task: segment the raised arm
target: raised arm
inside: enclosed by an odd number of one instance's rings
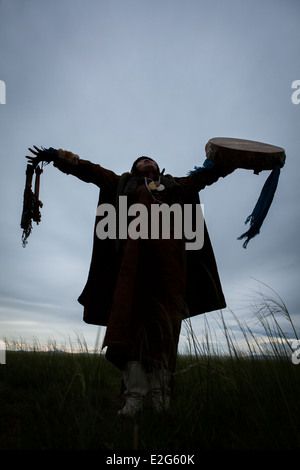
[[[98,164],[95,164],[87,160],[82,159],[77,155],[68,151],[60,149],[58,150],[53,148],[45,149],[34,146],[34,149],[28,148],[34,156],[25,156],[34,167],[41,162],[51,163],[52,161],[54,166],[64,173],[73,175],[85,182],[92,183],[100,187],[106,187],[112,190],[116,189],[120,177],[112,171],[104,168]]]
[[[177,182],[182,185],[186,193],[193,192],[198,192],[206,187],[206,186],[211,185],[218,181],[220,177],[225,177],[231,173],[236,169],[229,167],[224,167],[213,163],[206,160],[203,166],[198,168],[191,172],[189,176],[176,178]]]

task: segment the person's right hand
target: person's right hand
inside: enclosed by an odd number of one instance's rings
[[[57,150],[51,147],[48,149],[41,148],[43,149],[41,149],[36,146],[33,146],[35,150],[34,150],[30,148],[28,150],[34,154],[36,156],[26,156],[26,157],[31,164],[35,167],[42,161],[49,163],[52,161],[54,161],[57,155]]]

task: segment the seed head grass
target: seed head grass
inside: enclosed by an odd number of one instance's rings
[[[252,326],[231,312],[235,326],[234,332],[226,322],[224,314],[220,312],[217,318],[225,340],[221,349],[215,333],[211,328],[208,313],[201,338],[194,333],[190,320],[185,323],[187,350],[179,353],[174,380],[174,390],[169,413],[154,414],[150,395],[145,397],[143,411],[134,418],[126,418],[116,415],[120,406],[121,374],[100,352],[98,345],[91,352],[83,338],[78,337],[77,349],[58,348],[54,342],[42,347],[36,338],[30,346],[15,340],[2,339],[6,344],[6,364],[0,366],[0,450],[99,450],[108,451],[139,450],[189,452],[208,450],[298,450],[300,446],[300,366],[292,361],[292,342],[298,339],[296,328],[285,304],[273,291],[270,297],[260,291],[256,297]],[[239,336],[243,338],[243,349],[237,339],[237,327]],[[255,333],[260,326],[260,334]]]

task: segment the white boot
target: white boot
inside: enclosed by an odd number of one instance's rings
[[[154,410],[158,412],[168,411],[170,404],[170,398],[171,390],[170,386],[171,372],[165,369],[156,368],[153,370],[152,381],[152,402]]]
[[[125,387],[125,404],[123,408],[118,412],[118,415],[129,416],[134,416],[137,412],[141,410],[142,406],[142,397],[146,395],[148,390],[148,386],[147,375],[143,367],[139,361],[135,361],[133,362],[128,362],[123,373],[123,380]]]

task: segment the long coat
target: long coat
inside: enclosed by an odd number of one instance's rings
[[[100,240],[95,232],[100,216],[95,217],[93,250],[87,282],[78,300],[84,306],[83,319],[86,323],[108,326],[104,345],[126,342],[126,333],[134,307],[138,309],[145,299],[152,284],[154,285],[156,302],[162,299],[161,303],[170,302],[170,310],[175,311],[181,298],[180,319],[191,317],[207,312],[224,308],[226,306],[215,258],[206,225],[204,225],[204,246],[198,250],[184,250],[184,244],[179,240],[161,240],[152,242],[147,240],[128,240],[124,242],[110,238]],[[59,150],[59,159],[54,165],[66,173],[70,173],[84,181],[96,184],[100,189],[98,206],[105,203],[113,205],[118,215],[118,196],[127,195],[129,202],[142,202],[149,207],[154,202],[142,179],[127,173],[120,176],[96,164],[77,158],[73,158],[71,153]],[[182,177],[161,176],[166,189],[161,201],[170,205],[175,202],[181,204],[200,204],[199,191],[217,181],[220,176],[226,176],[226,170],[217,168]],[[167,301],[164,290],[168,291]],[[139,318],[136,314],[135,321]]]

